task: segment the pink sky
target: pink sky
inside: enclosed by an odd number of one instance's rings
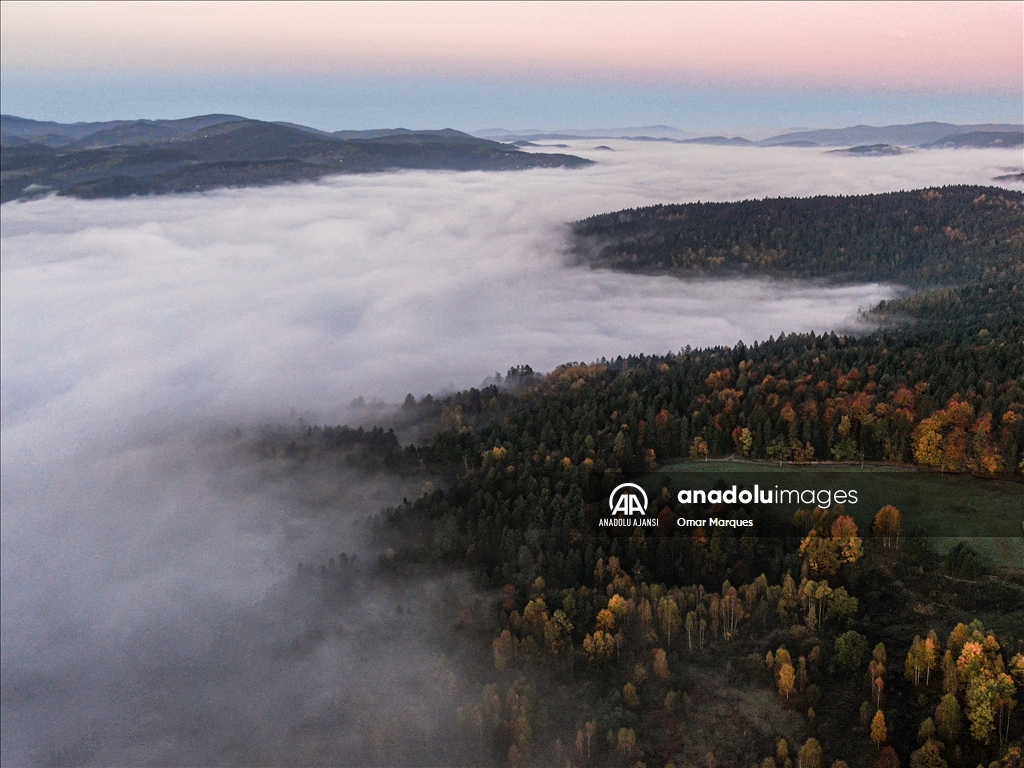
[[[1017,94],[1024,90],[1024,2],[923,3],[355,3],[40,3],[3,2],[0,23],[0,64],[7,71],[302,74],[333,77],[404,76],[542,79],[586,83],[631,82],[736,86],[821,87]]]

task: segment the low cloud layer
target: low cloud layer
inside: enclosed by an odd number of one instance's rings
[[[565,221],[620,208],[663,202],[892,190],[947,183],[985,183],[1016,159],[1005,151],[923,152],[887,158],[850,158],[808,150],[766,150],[607,142],[616,152],[591,151],[593,142],[572,146],[600,163],[583,171],[544,170],[512,173],[410,173],[334,178],[315,184],[121,201],[46,200],[2,206],[2,419],[3,763],[340,762],[373,760],[372,738],[356,728],[352,743],[331,738],[358,688],[369,684],[394,705],[388,717],[421,717],[390,754],[429,763],[422,748],[443,719],[429,707],[438,679],[447,679],[453,701],[470,684],[422,634],[403,638],[387,618],[399,596],[368,590],[336,614],[348,633],[319,635],[314,651],[288,661],[272,661],[273,627],[290,643],[309,614],[277,594],[299,560],[322,560],[341,550],[364,552],[365,515],[418,489],[332,472],[289,470],[248,457],[228,435],[234,426],[296,420],[336,423],[353,418],[346,405],[357,396],[397,403],[403,396],[477,385],[488,375],[523,362],[545,371],[562,362],[753,340],[782,332],[849,327],[857,310],[891,294],[893,288],[874,285],[838,289],[757,281],[684,282],[564,266]],[[356,650],[389,637],[402,639],[391,661],[373,668]]]
[[[246,421],[285,418],[295,410],[333,421],[357,394],[387,399],[478,384],[486,374],[523,362],[545,370],[564,361],[756,339],[784,331],[833,328],[886,293],[878,287],[830,290],[746,282],[692,283],[562,267],[564,222],[617,208],[662,202],[888,190],[942,183],[985,181],[1009,161],[1006,151],[923,152],[892,158],[843,158],[805,150],[763,150],[666,146],[622,142],[615,153],[593,152],[600,165],[581,171],[547,170],[501,174],[410,173],[341,177],[319,184],[231,191],[191,196],[88,202],[55,198],[3,208],[3,427],[6,440],[17,439],[20,454],[38,441],[40,422],[66,439],[83,429],[110,432],[110,413],[119,413],[117,430],[130,430],[141,422],[179,427],[185,420],[215,417]],[[20,438],[23,425],[36,438]]]

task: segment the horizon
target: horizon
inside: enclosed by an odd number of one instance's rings
[[[767,137],[801,126],[817,128],[945,122],[963,124],[1020,122],[1024,107],[1024,8],[1020,3],[876,3],[866,9],[853,3],[689,4],[444,4],[259,4],[246,6],[245,18],[223,3],[82,4],[4,2],[0,7],[0,108],[4,113],[57,122],[157,119],[222,112],[331,130],[405,126],[415,130],[442,125],[471,133],[503,126],[514,132],[667,125],[689,132]]]
[[[551,135],[564,134],[573,139],[604,138],[651,138],[645,134],[627,135],[615,135],[630,131],[650,130],[655,133],[673,132],[680,134],[680,139],[717,137],[721,136],[747,138],[729,131],[699,133],[675,126],[663,124],[563,127],[554,129],[489,127],[463,131],[446,125],[410,129],[403,125],[377,126],[368,130],[437,132],[451,130],[482,138],[499,138],[503,136],[531,136],[535,134]],[[753,138],[755,142],[786,135],[823,131],[865,129],[882,130],[894,128],[944,125],[957,128],[994,126],[1014,129],[1024,126],[1024,122],[1001,122],[993,120],[971,123],[956,123],[936,120],[908,123],[870,124],[864,123],[829,126],[790,126],[775,133]],[[88,120],[64,121],[37,119],[0,111],[0,117],[46,124],[73,126],[96,125],[117,122],[123,123],[186,120],[208,117],[226,117],[307,128],[314,127],[286,121],[272,121],[226,112],[213,112],[168,118],[128,117],[94,121]],[[318,130],[340,132],[353,129],[343,128],[327,128]]]

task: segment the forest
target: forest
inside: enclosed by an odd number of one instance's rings
[[[422,472],[438,479],[438,487],[378,516],[374,528],[384,554],[376,567],[385,578],[412,578],[435,569],[464,568],[494,597],[492,607],[462,610],[458,625],[492,658],[492,678],[459,714],[467,761],[484,764],[606,766],[859,766],[929,768],[1019,767],[1023,719],[1017,706],[1024,677],[1024,572],[990,568],[966,540],[940,558],[892,505],[879,510],[872,528],[861,532],[842,508],[801,510],[793,519],[759,517],[756,537],[731,529],[672,536],[641,529],[631,537],[599,533],[592,520],[613,486],[677,458],[737,455],[793,462],[860,460],[896,462],[924,469],[1020,480],[1024,462],[1024,286],[992,282],[885,302],[874,311],[884,328],[861,337],[796,334],[753,344],[566,365],[542,377],[526,366],[511,369],[503,382],[442,398],[406,399],[403,415],[436,426],[429,445],[402,447],[393,430],[307,427],[300,433],[264,434],[259,450],[300,460],[334,454],[369,471]],[[344,589],[337,570],[305,570],[304,576]],[[667,478],[656,503],[662,512],[678,510]]]
[[[766,275],[776,277],[825,279],[837,282],[887,281],[919,286],[954,286],[986,280],[1019,280],[1024,273],[1024,193],[991,187],[953,186],[920,190],[852,196],[823,196],[655,206],[593,216],[573,225],[573,255],[579,262],[616,269],[687,276]]]
[[[862,529],[843,506],[798,510],[790,516],[758,511],[756,536],[739,529],[598,529],[610,490],[625,480],[657,476],[666,463],[728,457],[793,464],[873,462],[925,472],[968,474],[1010,484],[1024,481],[1024,303],[1019,195],[965,187],[864,199],[860,222],[880,199],[903,199],[929,227],[948,226],[964,236],[921,237],[945,249],[906,250],[906,259],[871,262],[927,282],[943,277],[959,282],[882,303],[867,315],[877,330],[860,335],[794,333],[754,343],[563,365],[544,376],[520,365],[488,385],[440,398],[408,396],[392,428],[313,427],[264,431],[253,446],[260,454],[298,461],[336,457],[366,471],[430,476],[422,496],[381,512],[372,522],[381,560],[371,566],[378,579],[414,580],[430,573],[469,572],[482,598],[451,609],[455,627],[489,670],[476,695],[458,710],[453,738],[469,764],[506,765],[792,768],[1023,768],[1024,567],[994,567],[965,539],[940,555],[894,504],[882,505]],[[683,208],[722,216],[715,242],[729,253],[776,235],[751,212],[773,205],[788,216],[780,238],[792,243],[785,263],[809,269],[801,241],[791,239],[798,203],[770,202]],[[826,230],[839,237],[855,216],[810,217],[800,236],[827,243]],[[302,565],[299,579],[344,592],[346,568]],[[653,513],[670,519],[682,510],[666,473],[652,495]],[[873,238],[898,236],[865,224],[847,265],[861,265]],[[404,447],[397,434],[414,422],[432,427],[432,440]],[[637,213],[634,232],[668,218],[667,207]],[[718,515],[738,511],[720,504],[704,511]],[[806,205],[831,205],[835,198],[816,198]]]

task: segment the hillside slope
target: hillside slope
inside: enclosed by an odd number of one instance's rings
[[[543,167],[578,168],[592,163],[572,155],[523,152],[514,147],[452,131],[415,131],[397,130],[345,132],[338,136],[302,127],[222,116],[174,121],[142,121],[102,126],[84,137],[79,126],[64,126],[66,136],[50,140],[60,125],[36,124],[23,136],[12,132],[26,127],[5,115],[2,154],[2,202],[56,191],[61,195],[90,198],[207,190],[220,187],[261,185],[310,180],[333,174],[377,172],[400,169],[459,170],[515,170]]]
[[[914,284],[958,284],[996,278],[1020,278],[1024,273],[1024,193],[991,187],[953,186],[944,188],[854,196],[825,196],[659,206],[608,213],[583,220],[573,225],[575,259],[593,266],[641,272],[707,276],[758,275],[792,278],[820,278],[835,282],[886,281]]]

